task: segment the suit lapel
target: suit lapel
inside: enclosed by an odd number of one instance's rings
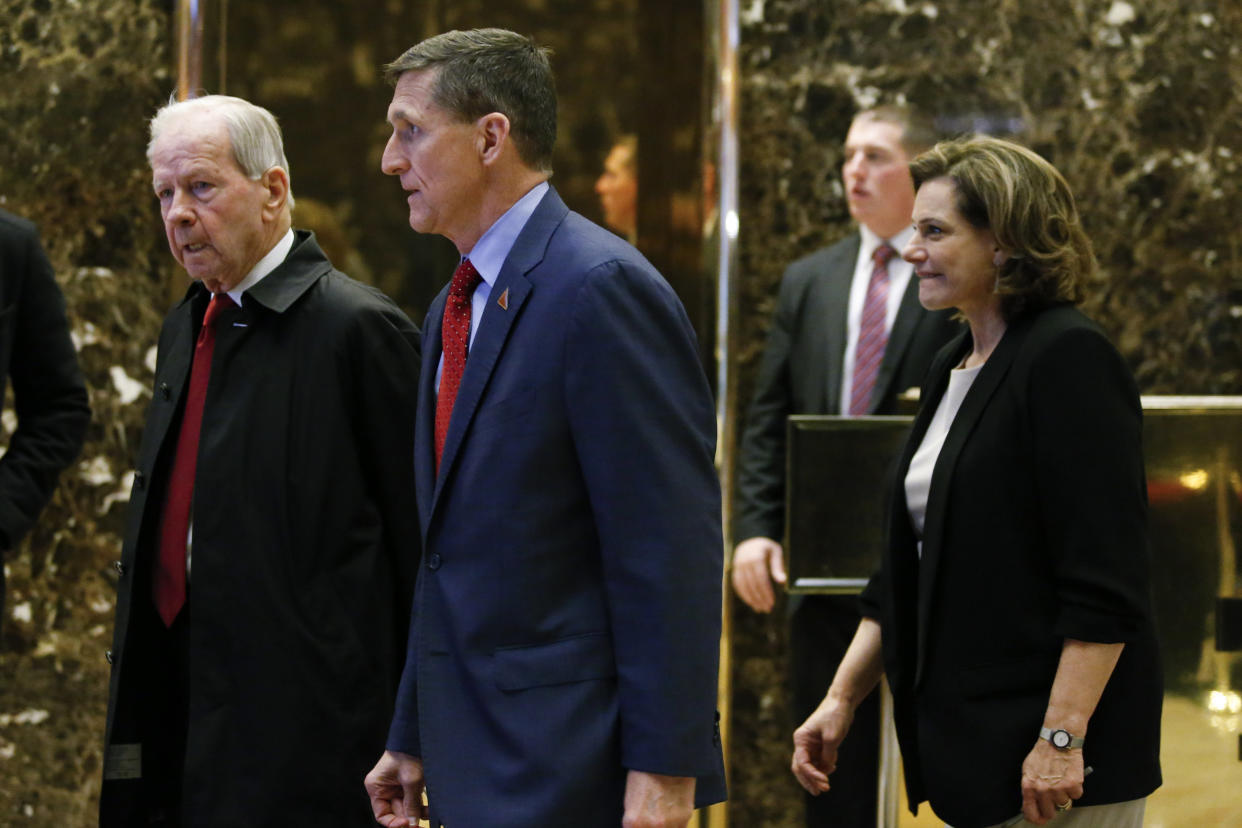
[[[897,374],[897,369],[912,341],[919,322],[924,312],[918,298],[918,277],[912,274],[900,304],[896,318],[890,331],[882,360],[868,407],[868,413],[874,413],[878,405],[889,396],[891,390],[900,393],[907,389],[890,389]]]
[[[425,318],[421,338],[422,352],[414,442],[414,454],[416,491],[420,522],[425,540],[431,512],[436,482],[436,471],[434,453],[434,430],[436,399],[436,374],[442,350],[441,328],[448,287],[447,283],[430,306]]]
[[[915,683],[921,679],[926,651],[926,638],[935,587],[937,569],[941,558],[945,514],[953,472],[963,448],[1011,366],[1025,336],[1026,325],[1019,324],[1007,330],[970,387],[951,425],[933,470],[924,524],[922,554],[920,563],[918,609],[918,651]],[[953,351],[955,358],[949,366],[940,365],[934,402],[929,400],[922,414],[928,419],[923,425],[923,433],[947,386],[950,366],[956,364],[968,350],[966,346],[971,340],[968,332]]]
[[[430,509],[432,513],[440,499],[464,438],[512,329],[533,288],[526,275],[541,263],[552,233],[569,211],[553,189],[549,189],[516,240],[491,290],[488,302],[469,352],[446,438]],[[436,330],[437,359],[441,340]],[[419,435],[420,444],[433,442]],[[507,306],[501,306],[500,297],[507,297]],[[431,418],[434,422],[434,393],[432,407]],[[435,362],[431,368],[434,376]]]
[[[847,345],[849,296],[861,238],[855,233],[846,244],[837,248],[835,256],[826,263],[824,278],[815,280],[810,306],[818,321],[812,328],[818,335],[815,341],[814,357],[807,364],[814,367],[820,359],[827,359],[823,370],[814,370],[812,375],[823,380],[822,398],[825,413],[836,414],[842,410],[840,397],[844,356]]]

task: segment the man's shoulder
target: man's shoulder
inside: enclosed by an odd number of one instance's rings
[[[0,241],[4,242],[6,246],[10,243],[32,239],[37,237],[37,229],[33,222],[10,212],[0,209]]]
[[[558,278],[576,282],[601,273],[616,271],[645,276],[663,282],[663,278],[649,260],[636,248],[609,230],[571,211],[550,235],[541,266],[550,268],[558,273]]]
[[[834,243],[817,249],[793,261],[786,269],[786,278],[808,278],[815,274],[830,274],[840,272],[852,275],[860,243],[860,235],[856,231]]]

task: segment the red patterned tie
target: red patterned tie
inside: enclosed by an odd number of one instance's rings
[[[870,278],[860,323],[858,340],[855,352],[854,369],[848,413],[852,416],[867,414],[879,368],[883,358],[888,336],[886,324],[889,278],[887,263],[897,252],[886,243],[876,248],[872,256],[875,264]]]
[[[441,458],[454,404],[463,376],[470,336],[472,295],[481,280],[480,275],[468,259],[463,259],[453,275],[445,305],[442,326],[443,362],[439,391],[437,397],[435,428],[435,446],[436,468],[438,473]]]
[[[216,294],[207,308],[195,347],[188,390],[162,517],[159,552],[153,578],[153,596],[156,607],[166,625],[171,626],[185,603],[186,595],[186,559],[199,438],[215,340],[215,321],[222,310],[236,305],[227,294]]]

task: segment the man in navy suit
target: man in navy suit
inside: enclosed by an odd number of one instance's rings
[[[631,245],[569,210],[548,183],[556,123],[556,94],[546,51],[513,32],[489,29],[441,34],[413,47],[387,68],[396,89],[387,114],[392,130],[381,164],[406,189],[411,227],[453,240],[464,260],[427,315],[415,441],[416,490],[425,548],[414,600],[410,644],[386,751],[365,781],[377,820],[384,825],[514,826],[685,826],[694,808],[724,799],[723,766],[715,708],[720,626],[722,547],[713,404],[686,313],[668,284]]]

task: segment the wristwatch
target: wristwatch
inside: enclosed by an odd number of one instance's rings
[[[1047,740],[1054,748],[1060,751],[1065,751],[1082,748],[1085,741],[1083,737],[1075,737],[1067,731],[1063,729],[1052,730],[1046,727],[1042,727],[1040,731],[1040,738]]]

